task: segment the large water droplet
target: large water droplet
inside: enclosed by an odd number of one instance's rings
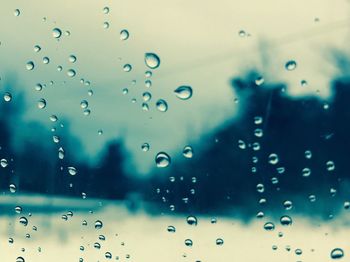
[[[344,254],[344,251],[340,248],[336,248],[332,250],[330,255],[332,259],[338,259],[343,258]]]
[[[146,53],[145,56],[144,61],[145,59],[145,63],[149,68],[154,69],[158,68],[160,65],[160,58],[154,53]]]
[[[164,168],[169,166],[171,162],[171,158],[170,157],[167,153],[163,152],[159,152],[156,156],[155,158],[156,166],[160,168]]]
[[[28,219],[25,217],[20,217],[19,219],[19,223],[23,225],[23,226],[27,226],[28,224]]]
[[[186,100],[191,98],[193,93],[192,88],[189,86],[180,86],[174,90],[174,92],[178,98],[180,98],[182,100]]]
[[[67,75],[70,77],[74,77],[76,75],[76,71],[74,69],[70,69],[67,71]]]

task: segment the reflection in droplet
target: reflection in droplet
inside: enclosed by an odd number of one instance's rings
[[[145,59],[145,63],[149,68],[154,69],[158,68],[160,65],[160,58],[154,53],[146,53],[145,56],[144,61]]]
[[[170,157],[167,153],[163,152],[159,152],[156,156],[155,158],[156,166],[159,168],[164,168],[169,166],[171,162],[171,158]]]
[[[189,86],[180,86],[174,90],[174,92],[178,98],[182,100],[186,100],[191,98],[193,93],[192,88]]]

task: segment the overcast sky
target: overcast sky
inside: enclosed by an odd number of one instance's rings
[[[282,81],[288,83],[288,92],[292,95],[318,94],[325,99],[329,96],[329,81],[336,73],[330,54],[332,47],[344,50],[348,47],[350,2],[343,0],[302,1],[271,0],[171,1],[152,0],[148,1],[42,1],[38,0],[26,1],[17,0],[1,3],[0,14],[0,77],[0,92],[6,92],[4,84],[11,74],[16,74],[18,88],[26,93],[28,107],[25,118],[45,123],[50,128],[49,116],[53,114],[70,120],[73,133],[81,140],[87,155],[92,161],[102,149],[106,141],[120,137],[124,139],[139,172],[147,172],[154,164],[154,155],[160,151],[167,151],[173,156],[180,156],[183,146],[196,142],[201,134],[208,133],[234,115],[239,104],[234,103],[235,95],[229,85],[231,78],[242,75],[247,70],[256,68],[264,77],[266,82]],[[145,52],[154,52],[161,58],[161,66],[153,71],[152,88],[145,87],[145,72],[147,68],[144,62]],[[184,102],[177,98],[172,91],[180,85],[191,85],[194,93],[192,98]],[[142,94],[148,90],[152,95],[149,112],[142,110]],[[168,102],[169,110],[163,113],[156,110],[155,103],[160,97]],[[79,103],[84,99],[88,101],[91,115],[85,117]],[[285,62],[295,60],[298,67],[293,71],[284,70]],[[46,99],[47,107],[41,111],[37,107],[37,101],[40,97]],[[122,29],[127,29],[131,36],[125,41],[121,41],[119,34]],[[52,29],[61,28],[63,34],[58,41],[52,35]],[[143,142],[149,143],[152,149],[145,154],[140,148]],[[39,93],[34,88],[36,83],[47,84],[46,88]],[[34,61],[35,69],[31,71],[26,70],[27,61]],[[123,72],[123,64],[132,64],[131,72]],[[76,76],[71,78],[65,73],[71,68],[76,71]],[[69,62],[69,55],[75,55],[78,60],[74,63]],[[80,83],[82,78],[91,82],[90,87]],[[41,61],[46,55],[51,62],[46,65]],[[300,83],[304,78],[309,85],[303,88]],[[42,48],[39,53],[34,52],[35,44]],[[20,10],[20,16],[14,16],[15,8]],[[123,88],[129,88],[129,94],[123,95]],[[88,96],[88,89],[93,89],[94,96]],[[102,10],[107,6],[110,10],[107,15]],[[238,35],[241,30],[247,32],[244,37]],[[104,28],[104,21],[109,23],[109,29]],[[102,136],[97,135],[100,128],[104,131]],[[63,67],[62,73],[56,69],[59,65]],[[70,36],[64,35],[68,29]],[[137,103],[131,103],[134,97]]]

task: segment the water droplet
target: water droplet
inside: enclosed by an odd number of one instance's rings
[[[189,146],[185,146],[183,150],[183,156],[186,158],[192,158],[193,156],[193,151],[192,147],[188,145]]]
[[[80,103],[80,107],[83,109],[86,109],[88,106],[88,102],[86,100],[82,100]]]
[[[296,249],[295,252],[296,255],[301,255],[302,254],[302,250],[300,249]]]
[[[285,215],[281,217],[280,220],[281,225],[286,226],[288,226],[292,224],[292,218],[286,215]]]
[[[52,34],[54,38],[59,39],[61,37],[62,33],[62,32],[59,28],[55,28],[52,30]]]
[[[312,152],[310,150],[306,150],[304,154],[305,154],[305,158],[307,159],[311,159],[312,157]]]
[[[309,168],[303,168],[302,172],[302,176],[305,177],[309,177],[311,174],[311,169]]]
[[[28,219],[25,217],[20,217],[19,219],[19,223],[23,225],[23,226],[27,226],[28,224]]]
[[[120,39],[123,40],[123,41],[128,39],[129,38],[129,34],[128,30],[124,29],[125,30],[120,31]]]
[[[167,231],[171,233],[175,233],[176,232],[176,228],[173,226],[168,226],[167,229]]]
[[[160,58],[154,53],[146,53],[145,56],[144,61],[145,59],[145,64],[151,69],[155,69],[159,67],[160,65]]]
[[[283,202],[283,205],[286,210],[288,210],[292,209],[293,205],[292,201],[287,200]]]
[[[150,80],[146,80],[145,83],[145,87],[150,88],[152,85],[152,81]]]
[[[194,226],[197,226],[198,222],[197,218],[196,217],[191,215],[192,216],[189,216],[186,218],[187,224]]]
[[[168,109],[168,105],[166,101],[162,99],[159,99],[156,103],[156,108],[161,112],[166,112]]]
[[[75,55],[70,55],[68,60],[70,61],[68,62],[75,63],[77,59]]]
[[[146,71],[145,73],[145,77],[148,78],[150,78],[152,76],[152,72],[150,71]]]
[[[106,29],[110,28],[108,27],[110,26],[108,22],[104,22],[103,24],[103,28]]]
[[[334,171],[335,169],[335,165],[333,161],[327,161],[326,166],[328,171]]]
[[[42,99],[39,99],[37,103],[37,107],[40,109],[44,109],[45,108],[47,104],[45,99],[44,98],[40,98]]]
[[[308,84],[309,83],[305,80],[301,80],[301,82],[300,83],[302,87],[306,87]]]
[[[187,239],[184,241],[186,246],[191,247],[193,246],[193,241],[191,239]]]
[[[70,77],[74,77],[76,75],[76,71],[74,69],[70,69],[67,71],[67,75]]]
[[[68,167],[68,170],[69,174],[73,176],[77,174],[77,172],[76,168],[71,166],[72,167]]]
[[[170,157],[167,153],[163,152],[159,152],[156,156],[155,158],[156,166],[159,168],[164,168],[169,166],[171,162],[171,158]]]
[[[28,63],[27,61],[26,68],[26,69],[30,71],[34,69],[35,65],[34,66],[34,62],[30,61]]]
[[[152,94],[148,92],[144,92],[142,96],[144,101],[146,102],[150,101],[152,97],[151,95]]]
[[[25,262],[25,259],[22,257],[17,257],[16,260],[16,262]]]
[[[85,116],[89,116],[91,114],[91,110],[89,109],[85,109],[83,112],[83,113]]]
[[[268,222],[264,224],[264,229],[267,231],[273,231],[275,229],[275,225],[271,222]]]
[[[36,52],[36,53],[41,51],[41,47],[39,45],[35,45],[34,48],[34,52]]]
[[[126,64],[123,66],[123,70],[126,72],[130,72],[132,70],[132,66],[130,64]]]
[[[151,146],[147,143],[143,143],[141,146],[142,151],[146,152],[149,151],[150,147]]]
[[[274,153],[273,153],[271,154],[270,154],[268,158],[268,162],[273,165],[276,165],[279,161],[278,155]]]
[[[48,57],[43,57],[43,63],[45,64],[49,64],[50,60]]]
[[[257,184],[256,188],[257,190],[257,192],[262,193],[265,191],[264,185],[262,184]]]
[[[20,206],[16,206],[15,208],[15,212],[18,214],[20,214],[22,211],[22,207]]]
[[[217,238],[216,241],[216,245],[220,246],[224,244],[224,240],[221,238]]]
[[[100,229],[104,226],[103,225],[102,221],[98,220],[96,220],[95,223],[95,229]]]
[[[182,100],[186,100],[191,98],[193,93],[192,88],[189,86],[180,86],[174,90],[174,92],[178,98]]]
[[[105,258],[108,259],[112,259],[112,254],[110,252],[106,252],[105,254]]]
[[[333,259],[338,259],[343,258],[344,254],[344,251],[340,248],[336,248],[332,250],[330,254],[330,257]]]
[[[10,184],[9,187],[9,189],[11,193],[15,193],[17,190],[16,185],[12,184]]]
[[[106,14],[108,14],[110,10],[109,7],[104,7],[103,9],[103,13]]]
[[[14,16],[18,17],[20,14],[20,10],[19,9],[15,9],[14,12]]]
[[[246,32],[244,30],[240,30],[238,33],[239,36],[241,37],[245,37],[246,36]]]
[[[94,248],[98,249],[102,248],[101,247],[100,243],[96,242],[94,244]]]
[[[4,168],[8,166],[8,161],[5,159],[1,159],[0,162],[1,167]]]
[[[11,93],[7,92],[6,91],[3,97],[4,101],[6,102],[10,102],[12,100],[12,96]]]
[[[292,71],[296,69],[297,65],[297,63],[293,60],[288,61],[285,65],[285,69],[289,71]]]
[[[56,115],[51,115],[49,118],[51,122],[57,122],[58,118]]]
[[[261,86],[265,81],[265,80],[262,76],[258,76],[255,80],[255,84],[258,86]]]

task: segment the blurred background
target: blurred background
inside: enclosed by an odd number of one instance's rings
[[[348,102],[350,98],[349,1],[252,1],[187,2],[137,1],[53,1],[46,3],[39,1],[1,1],[0,16],[0,175],[0,261],[94,261],[115,260],[130,261],[167,260],[202,261],[235,259],[242,261],[328,261],[335,259],[345,259],[349,242],[347,238],[350,182],[347,162],[350,151]]]

